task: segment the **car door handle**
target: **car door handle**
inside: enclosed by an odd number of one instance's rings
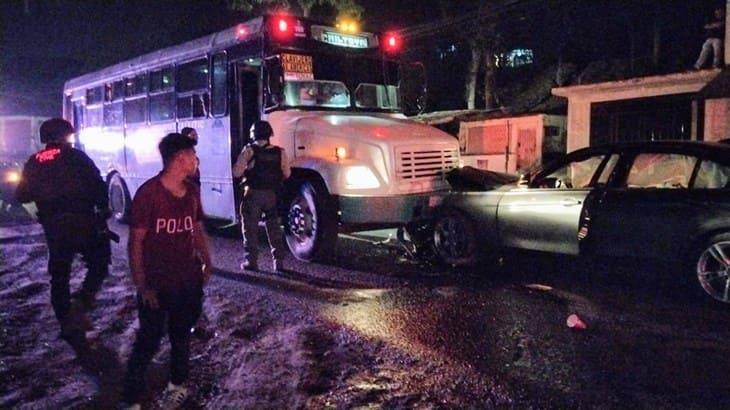
[[[566,198],[562,200],[561,203],[564,206],[572,206],[579,205],[583,202],[574,198]]]

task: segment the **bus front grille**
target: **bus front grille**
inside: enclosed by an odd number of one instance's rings
[[[417,146],[419,147],[400,147],[396,148],[396,156],[397,160],[396,173],[399,180],[417,180],[443,178],[446,173],[458,167],[458,150],[449,148]]]

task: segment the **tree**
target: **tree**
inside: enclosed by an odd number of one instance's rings
[[[364,10],[360,7],[355,0],[294,0],[294,7],[289,0],[227,0],[230,8],[234,10],[239,10],[246,13],[255,14],[266,11],[281,10],[293,11],[306,18],[310,17],[315,6],[332,7],[339,13],[355,18],[359,18]]]
[[[468,43],[471,50],[471,58],[465,84],[465,98],[468,110],[476,108],[476,100],[478,79],[480,72],[483,73],[483,96],[485,109],[491,109],[496,108],[496,85],[495,80],[496,64],[495,57],[500,45],[500,37],[497,27],[497,21],[494,15],[490,15],[496,6],[509,2],[504,0],[478,0],[477,17],[472,20],[471,29],[469,30],[472,34]]]

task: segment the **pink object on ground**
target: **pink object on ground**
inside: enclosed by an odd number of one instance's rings
[[[586,323],[581,320],[576,314],[572,314],[567,318],[566,323],[568,327],[574,329],[583,330],[587,328],[587,327]]]

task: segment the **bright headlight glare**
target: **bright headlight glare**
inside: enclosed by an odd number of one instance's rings
[[[369,167],[365,166],[354,166],[348,168],[345,175],[345,184],[347,189],[367,189],[378,188],[380,185],[378,179]]]
[[[5,178],[6,182],[13,183],[17,183],[20,181],[21,177],[20,173],[16,171],[11,171],[7,173]]]

